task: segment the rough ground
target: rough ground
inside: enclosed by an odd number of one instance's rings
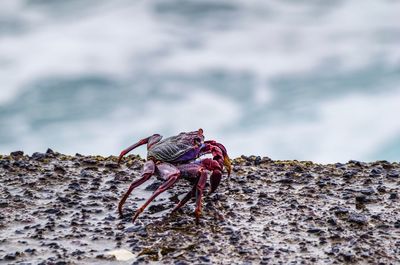
[[[124,264],[154,262],[184,264],[190,263],[211,264],[336,264],[344,262],[363,264],[400,264],[400,164],[382,161],[373,163],[351,161],[346,164],[321,165],[310,162],[288,161],[273,161],[268,158],[252,157],[241,157],[233,160],[234,170],[230,180],[224,179],[216,194],[205,197],[203,216],[199,225],[195,225],[193,213],[194,205],[192,201],[174,216],[169,214],[173,206],[190,188],[190,183],[183,179],[173,188],[158,199],[139,218],[135,224],[130,223],[131,214],[151,193],[160,182],[154,178],[132,194],[125,206],[125,219],[119,219],[115,209],[120,197],[133,179],[139,176],[143,160],[134,156],[129,156],[120,167],[116,163],[116,157],[84,156],[66,156],[49,150],[45,153],[36,153],[29,157],[20,152],[14,152],[8,156],[0,156],[0,263],[40,264],[104,264],[117,263],[108,251],[121,248],[129,250],[135,255],[134,259],[119,263]]]

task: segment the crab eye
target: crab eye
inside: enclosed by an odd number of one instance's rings
[[[195,137],[194,140],[194,144],[200,144],[201,142],[201,141],[200,137]]]

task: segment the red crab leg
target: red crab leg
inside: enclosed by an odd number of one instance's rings
[[[194,187],[193,187],[191,191],[188,192],[185,196],[174,208],[171,213],[174,213],[188,202],[195,194],[195,192],[198,180],[197,182],[196,180],[196,183]]]
[[[131,151],[136,148],[142,145],[147,144],[147,149],[148,149],[154,144],[160,141],[162,137],[162,136],[158,134],[155,134],[151,136],[143,139],[136,143],[130,146],[122,151],[119,156],[118,163],[119,164],[123,156],[124,156]]]
[[[193,187],[191,191],[188,192],[185,196],[174,208],[170,214],[174,213],[183,206],[194,196],[195,196],[196,186],[198,182],[199,178],[199,171],[201,166],[199,164],[195,163],[189,163],[191,164],[186,164],[178,165],[177,167],[180,171],[182,176],[188,177],[189,179],[196,178],[196,180]]]
[[[180,171],[174,166],[170,164],[164,163],[162,163],[157,165],[157,169],[161,177],[166,180],[152,195],[135,213],[132,219],[132,223],[133,221],[134,223],[137,218],[152,201],[160,194],[168,189],[176,182],[180,175]]]
[[[196,221],[197,225],[199,223],[199,219],[201,215],[202,209],[202,198],[204,189],[206,184],[207,178],[207,174],[205,170],[201,169],[199,179],[196,185],[196,207],[195,211]]]
[[[122,217],[123,216],[122,211],[122,209],[123,205],[129,196],[132,191],[137,187],[142,184],[150,178],[154,173],[155,169],[155,165],[153,161],[149,160],[150,161],[145,162],[141,176],[142,177],[138,179],[131,184],[127,192],[124,194],[119,203],[118,208],[119,215]]]
[[[188,192],[185,196],[175,207],[172,211],[173,214],[175,212],[183,206],[196,194],[196,190],[199,184],[200,179],[204,168],[213,172],[210,178],[211,186],[210,193],[214,192],[218,186],[220,182],[222,174],[221,173],[221,168],[218,162],[209,158],[201,160],[200,164],[196,163],[187,164],[176,166],[181,171],[181,175],[187,176],[188,177],[192,177],[196,176],[197,179],[191,191]],[[200,201],[201,204],[201,198]],[[201,205],[200,208],[201,211]]]

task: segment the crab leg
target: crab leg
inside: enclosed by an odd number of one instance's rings
[[[162,136],[158,134],[154,134],[154,135],[148,137],[140,140],[140,141],[130,146],[122,151],[119,156],[118,163],[119,164],[124,156],[131,151],[136,148],[142,145],[147,144],[147,149],[148,149],[153,145],[158,142],[162,139]]]
[[[132,191],[137,187],[142,184],[150,178],[154,173],[155,169],[155,166],[154,161],[150,160],[144,163],[143,171],[140,178],[132,183],[129,188],[127,192],[124,194],[119,203],[118,208],[119,215],[122,217],[123,216],[122,211],[122,209],[123,205],[129,196]]]
[[[203,194],[207,179],[207,174],[205,170],[203,169],[201,169],[199,179],[196,185],[196,207],[195,211],[196,221],[197,225],[199,223],[199,219],[201,215],[202,207],[202,198]]]
[[[181,172],[181,176],[184,177],[191,179],[196,178],[194,185],[191,191],[188,192],[185,196],[174,208],[171,213],[174,213],[183,206],[194,196],[195,196],[196,188],[199,178],[199,174],[200,164],[196,163],[192,163],[190,164],[186,164],[178,165],[177,167],[180,171]]]
[[[191,191],[189,191],[181,201],[176,205],[172,211],[174,213],[189,201],[192,197],[196,195],[196,205],[197,205],[195,213],[196,217],[196,222],[198,222],[201,213],[202,203],[202,197],[206,183],[207,177],[207,172],[204,170],[206,169],[212,172],[210,179],[211,186],[210,193],[214,192],[218,186],[220,182],[222,174],[221,171],[221,167],[217,161],[207,158],[198,163],[185,164],[177,166],[180,171],[182,176],[191,178],[196,176],[196,181]]]
[[[191,191],[188,192],[185,196],[174,208],[171,213],[174,213],[188,202],[195,194],[197,184],[197,180],[196,183],[194,187],[193,187]]]
[[[176,182],[180,175],[180,171],[174,166],[170,164],[165,163],[157,164],[157,168],[158,172],[162,178],[167,180],[165,181],[152,195],[135,213],[133,217],[132,222],[134,222],[137,218],[152,201],[160,194],[168,189]]]

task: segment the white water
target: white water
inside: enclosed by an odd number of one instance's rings
[[[48,147],[63,153],[118,154],[121,149],[141,138],[156,132],[167,136],[187,130],[204,129],[206,137],[215,139],[223,143],[233,157],[243,154],[256,154],[277,159],[301,159],[322,162],[343,162],[349,159],[368,160],[387,159],[393,161],[400,160],[400,123],[397,118],[400,108],[400,1],[331,1],[327,6],[326,1],[299,2],[295,1],[268,2],[239,0],[233,1],[100,1],[88,0],[78,1],[10,0],[0,2],[0,154],[20,149],[28,152],[43,151]],[[137,150],[143,155],[145,150]]]

